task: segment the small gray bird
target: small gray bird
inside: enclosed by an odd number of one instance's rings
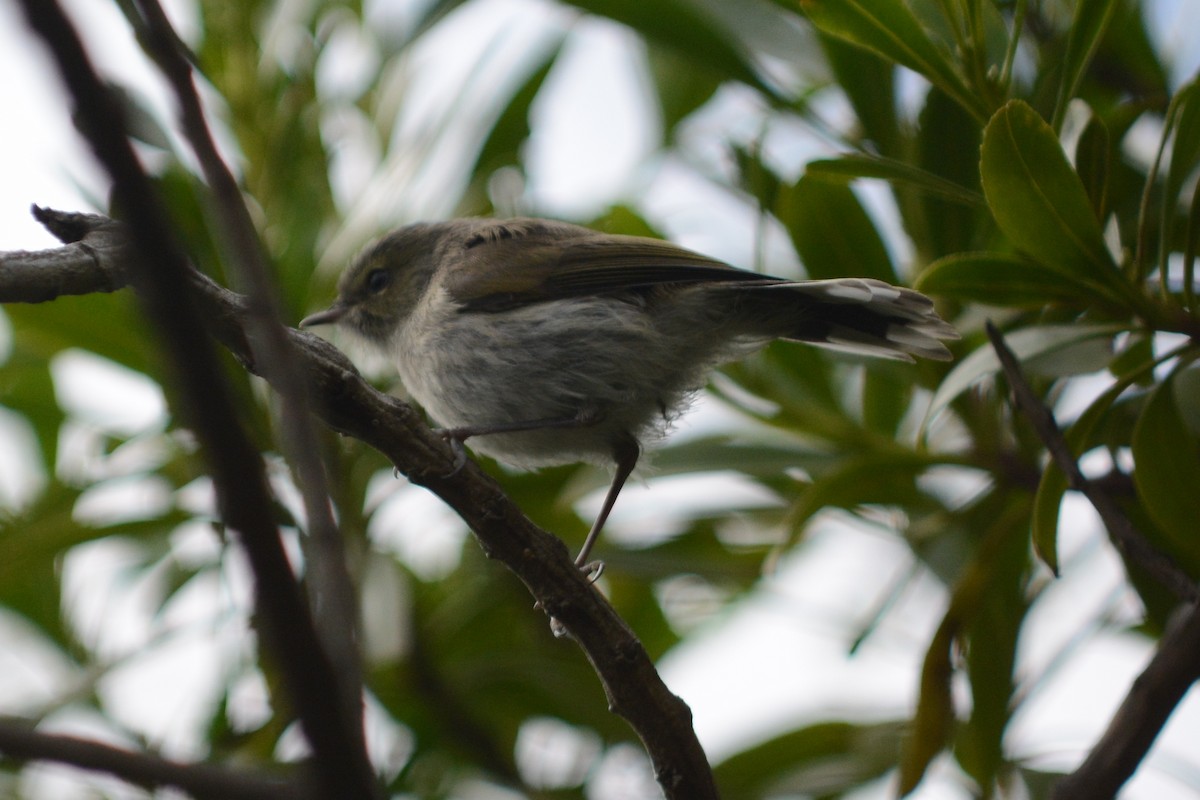
[[[367,247],[341,277],[335,304],[302,320],[301,327],[339,322],[394,362],[404,385],[459,450],[469,437],[473,450],[517,467],[532,468],[583,461],[615,464],[615,474],[599,514],[575,563],[582,567],[645,443],[661,438],[715,366],[744,357],[778,338],[911,362],[915,356],[947,361],[951,355],[941,341],[959,338],[923,294],[870,279],[791,281],[742,270],[660,240],[600,233],[561,221],[463,219],[403,227]]]

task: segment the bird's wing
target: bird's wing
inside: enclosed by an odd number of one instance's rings
[[[468,240],[462,255],[463,267],[446,285],[452,296],[467,311],[498,311],[556,299],[633,291],[663,284],[748,281],[773,284],[781,279],[742,270],[663,241],[642,237],[599,234],[576,226],[540,221],[522,221],[490,227]]]

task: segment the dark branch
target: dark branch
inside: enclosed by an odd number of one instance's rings
[[[181,417],[194,432],[210,469],[222,519],[238,536],[253,570],[255,597],[264,643],[279,665],[288,697],[313,750],[317,783],[327,796],[375,797],[381,792],[367,757],[358,718],[346,718],[340,679],[322,645],[290,565],[272,515],[272,503],[261,455],[244,429],[230,385],[207,334],[201,310],[189,285],[190,268],[174,238],[171,224],[129,141],[121,109],[91,64],[78,35],[55,0],[21,0],[26,19],[51,52],[74,106],[75,117],[95,156],[113,182],[114,204],[126,214],[130,235],[129,268],[141,302],[167,358]]]
[[[1182,600],[1193,603],[1200,602],[1200,591],[1183,570],[1164,554],[1153,548],[1138,531],[1109,493],[1083,475],[1074,455],[1050,411],[1037,397],[1025,379],[1017,361],[998,330],[989,321],[987,332],[1013,393],[1016,405],[1033,427],[1057,466],[1067,477],[1069,487],[1082,493],[1096,509],[1114,545],[1132,561],[1145,569],[1153,577]]]
[[[52,761],[111,774],[144,788],[174,787],[203,800],[315,800],[315,796],[307,787],[304,774],[295,774],[291,777],[256,775],[244,769],[234,770],[202,764],[186,764],[143,753],[137,753],[71,736],[41,733],[27,720],[0,717],[0,751],[10,758],[26,761]]]
[[[1054,800],[1091,800],[1114,797],[1140,764],[1176,706],[1200,674],[1200,610],[1197,588],[1173,562],[1150,546],[1107,492],[1085,477],[1051,413],[1029,386],[1015,357],[998,330],[989,322],[986,330],[1013,393],[1016,406],[1026,416],[1072,488],[1084,494],[1098,512],[1115,546],[1188,603],[1181,611],[1183,619],[1170,627],[1161,639],[1156,654],[1132,686],[1116,715],[1085,761],[1054,788]]]
[[[306,547],[307,582],[314,621],[338,676],[343,717],[351,721],[346,733],[362,738],[362,669],[358,645],[358,607],[347,566],[341,533],[335,521],[306,390],[294,352],[284,330],[277,289],[240,187],[221,157],[210,130],[194,80],[193,62],[157,0],[136,0],[142,15],[141,39],[173,89],[180,108],[180,123],[214,196],[212,205],[221,223],[215,227],[236,284],[247,293],[253,314],[246,320],[256,363],[263,366],[280,398],[281,449],[293,469],[305,508],[308,536],[302,540]],[[364,741],[357,741],[356,748],[365,749]]]
[[[1156,654],[1134,683],[1106,730],[1083,763],[1070,775],[1060,781],[1054,788],[1053,800],[1094,800],[1114,797],[1147,753],[1173,711],[1200,675],[1200,607],[1193,605],[1182,610],[1182,618],[1175,620],[1162,637]]]
[[[58,238],[70,246],[53,250],[32,252],[12,252],[5,255],[4,267],[9,290],[3,302],[38,303],[55,299],[60,296],[114,291],[128,284],[129,277],[122,268],[114,264],[111,270],[104,269],[98,262],[97,249],[106,251],[125,246],[129,234],[119,224],[99,215],[75,214],[47,211],[34,205],[32,214]],[[128,259],[114,259],[121,265]]]
[[[469,524],[486,555],[500,561],[519,577],[545,612],[560,621],[585,652],[603,684],[611,709],[627,720],[642,739],[667,797],[701,800],[717,796],[708,762],[691,726],[691,714],[686,704],[666,687],[635,635],[574,565],[563,542],[531,523],[491,479],[472,462],[454,474],[455,455],[442,438],[433,433],[412,407],[371,387],[342,353],[326,341],[306,332],[290,329],[286,331],[296,351],[316,415],[333,430],[363,441],[388,457],[408,478],[431,489]],[[251,371],[261,375],[247,341],[245,323],[248,313],[246,299],[192,270],[191,285],[210,333]],[[110,277],[122,274],[119,247],[80,261]],[[5,256],[0,253],[0,303],[20,294],[5,268]]]

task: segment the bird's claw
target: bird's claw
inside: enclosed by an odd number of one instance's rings
[[[462,437],[453,429],[439,429],[435,431],[450,447],[454,455],[454,461],[451,469],[443,478],[449,478],[458,474],[465,466],[467,459],[467,455]]]
[[[594,584],[602,575],[606,564],[600,560],[595,560],[578,566],[580,570],[589,582]]]
[[[596,560],[578,567],[590,584],[594,584],[602,574],[605,566],[603,561]],[[550,629],[555,638],[570,638],[571,634],[563,624],[556,617],[550,616]],[[540,610],[545,608],[540,600],[534,603],[534,608]]]

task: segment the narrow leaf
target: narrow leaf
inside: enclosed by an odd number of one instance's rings
[[[931,506],[934,502],[917,487],[917,479],[925,470],[938,463],[933,457],[914,452],[873,454],[869,456],[847,459],[833,471],[819,477],[802,493],[791,514],[791,521],[795,531],[799,532],[810,518],[822,509],[834,507],[853,511],[865,505],[901,505],[911,512]]]
[[[1051,459],[1042,474],[1034,500],[1032,520],[1032,540],[1036,554],[1054,573],[1058,573],[1057,535],[1062,499],[1068,488],[1068,478]],[[1177,356],[1179,352],[1173,351],[1157,358],[1145,361],[1129,371],[1092,402],[1064,434],[1064,438],[1071,452],[1079,458],[1096,444],[1096,431],[1115,403],[1127,389],[1152,374],[1156,366]]]
[[[548,51],[545,58],[513,95],[493,125],[480,151],[471,173],[475,178],[485,180],[496,170],[504,166],[520,163],[520,151],[530,134],[529,112],[532,105],[561,51],[561,43]]]
[[[1132,448],[1135,464],[1134,479],[1142,505],[1172,545],[1170,554],[1186,567],[1200,564],[1200,537],[1196,537],[1196,525],[1200,512],[1200,444],[1185,423],[1176,397],[1174,375],[1154,390],[1145,407],[1134,430]]]
[[[1111,338],[1127,328],[1120,325],[1051,325],[1027,328],[1006,335],[1006,341],[1020,362],[1050,354],[1093,338]],[[984,346],[976,350],[960,362],[946,377],[936,391],[926,418],[931,419],[964,391],[985,377],[999,370],[999,362],[990,346]]]
[[[731,37],[729,32],[708,14],[701,5],[687,0],[659,0],[655,3],[646,3],[641,0],[568,0],[569,4],[590,13],[609,18],[628,26],[647,38],[673,49],[680,54],[719,72],[728,78],[745,83],[770,96],[775,96],[775,90],[762,80],[757,67],[746,53],[745,48]]]
[[[974,115],[981,118],[986,117],[985,107],[976,93],[966,86],[946,52],[936,44],[906,3],[900,0],[800,0],[801,9],[819,30],[875,52],[922,75]]]
[[[1008,498],[986,529],[971,560],[954,585],[947,610],[929,647],[922,667],[919,697],[912,735],[906,743],[901,759],[899,793],[902,797],[912,792],[920,782],[933,759],[950,741],[956,719],[950,683],[953,675],[952,655],[954,643],[962,638],[975,623],[982,623],[986,606],[995,599],[996,582],[1007,574],[1012,581],[1013,566],[1018,566],[1024,548],[1021,522],[1026,514],[1023,500]],[[1005,693],[1011,690],[1011,661],[1008,662],[1006,685]],[[1014,629],[1011,633],[1011,647],[1016,645],[1016,633]]]
[[[1075,13],[1062,62],[1062,79],[1054,117],[1054,128],[1060,127],[1068,103],[1076,94],[1084,74],[1094,55],[1119,3],[1115,0],[1079,0],[1075,8]]]
[[[1051,460],[1043,472],[1035,495],[1032,519],[1032,539],[1035,552],[1056,576],[1059,572],[1059,563],[1057,547],[1057,534],[1062,500],[1068,488],[1068,478]],[[1067,445],[1077,457],[1084,453],[1095,429],[1116,400],[1129,385],[1131,381],[1120,381],[1095,400],[1064,435]]]
[[[917,279],[916,288],[929,294],[1002,307],[1038,308],[1053,303],[1078,300],[1081,286],[1070,278],[1020,256],[1001,253],[980,252],[955,254],[935,261]]]
[[[1175,121],[1175,136],[1170,164],[1167,172],[1166,206],[1174,208],[1174,200],[1200,161],[1200,81],[1193,80],[1178,92],[1175,99],[1178,109],[1178,114]]]
[[[920,168],[895,159],[867,154],[847,154],[834,159],[827,159],[810,162],[806,168],[807,174],[814,177],[833,179],[871,178],[885,180],[895,185],[905,185],[962,205],[977,207],[985,205],[985,199],[979,193]]]
[[[896,67],[891,61],[881,58],[877,53],[856,46],[842,39],[820,33],[819,41],[836,84],[845,94],[859,121],[865,138],[873,143],[877,151],[886,155],[896,155],[903,141],[897,120],[895,82]]]
[[[849,186],[802,176],[793,186],[781,188],[775,214],[787,229],[810,278],[821,279],[855,275],[874,278],[895,283],[897,278],[885,245],[873,222]]]
[[[982,233],[991,234],[991,224],[986,213],[986,203],[980,190],[979,151],[982,138],[982,124],[940,90],[932,89],[927,93],[919,117],[915,145],[916,167],[956,187],[967,190],[972,200],[971,204],[930,192],[921,192],[917,206],[907,203],[903,195],[898,198],[902,209],[909,207],[905,217],[922,252],[938,255],[955,253],[976,248]]]
[[[1104,220],[1108,214],[1108,186],[1110,167],[1110,139],[1107,127],[1102,119],[1093,115],[1083,130],[1076,147],[1075,160],[1076,169],[1092,204],[1093,212],[1098,220]]]
[[[777,796],[784,794],[827,797],[849,792],[882,775],[894,766],[899,745],[907,724],[893,721],[863,724],[833,721],[819,723],[783,734],[735,755],[715,767],[714,773],[724,797],[739,798]]]
[[[1161,209],[1159,232],[1159,268],[1164,280],[1169,271],[1167,263],[1173,248],[1172,236],[1177,229],[1175,221],[1184,187],[1200,161],[1200,81],[1194,80],[1177,93],[1173,101],[1175,113],[1169,116],[1174,128],[1173,145]],[[1194,297],[1194,276],[1195,232],[1192,225],[1196,215],[1195,196],[1184,232],[1184,296],[1190,305]]]
[[[926,653],[921,672],[919,698],[912,731],[903,748],[900,765],[899,794],[902,797],[912,792],[920,782],[933,759],[946,746],[953,728],[955,713],[950,688],[953,671],[951,656],[953,643],[963,622],[949,611],[938,629]]]

